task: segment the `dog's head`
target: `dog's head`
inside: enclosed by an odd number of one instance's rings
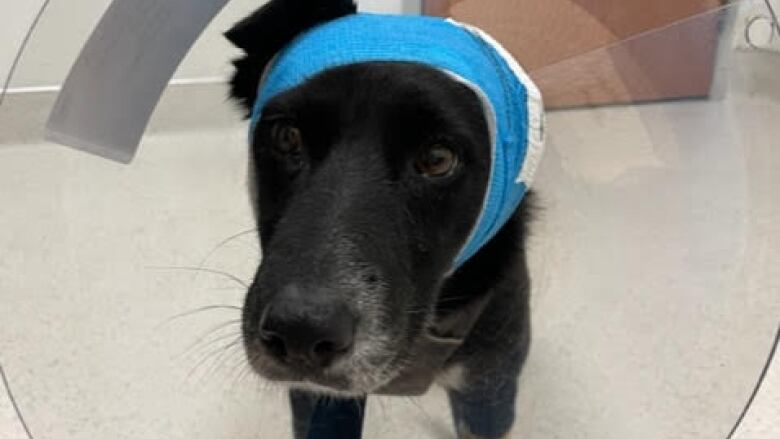
[[[328,69],[267,101],[252,135],[251,149],[253,200],[260,229],[263,258],[245,302],[243,320],[244,341],[249,361],[258,373],[270,379],[347,394],[369,393],[393,379],[411,361],[410,348],[432,317],[454,261],[480,213],[490,172],[490,132],[480,99],[474,91],[445,73],[422,64],[401,62],[365,62]],[[300,32],[320,22],[355,12],[351,1],[295,1],[275,0],[228,32],[228,38],[247,53],[235,63],[237,70],[232,82],[232,96],[250,110],[264,69],[275,53]]]

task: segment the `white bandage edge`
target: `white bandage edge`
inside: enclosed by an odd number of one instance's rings
[[[449,18],[449,22],[462,27],[492,46],[505,61],[517,78],[526,89],[528,112],[528,134],[526,154],[521,168],[515,181],[517,184],[522,183],[529,187],[536,173],[543,154],[545,141],[545,132],[544,127],[545,121],[543,100],[540,90],[511,54],[497,41],[480,28]]]
[[[490,198],[488,192],[494,180],[494,174],[496,158],[497,138],[497,116],[492,103],[484,91],[475,84],[463,77],[451,71],[444,69],[438,69],[442,72],[446,74],[456,81],[464,85],[473,91],[479,99],[484,113],[489,135],[490,147],[490,162],[488,184],[485,189],[485,192],[479,214],[471,229],[467,238],[461,246],[455,259],[459,260],[463,252],[474,239],[487,210],[487,205]],[[447,274],[447,277],[454,272],[457,267],[453,263],[453,266]]]

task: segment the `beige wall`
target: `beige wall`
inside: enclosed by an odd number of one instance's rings
[[[8,72],[12,65],[20,44],[32,23],[37,12],[44,0],[30,0],[26,1],[18,1],[6,2],[2,7],[2,26],[0,26],[0,60],[0,89],[1,91]]]

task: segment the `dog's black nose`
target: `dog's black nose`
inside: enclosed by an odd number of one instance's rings
[[[280,296],[269,304],[260,322],[260,339],[269,352],[280,360],[293,364],[321,368],[325,367],[350,350],[354,339],[355,321],[348,308],[343,302],[330,298],[302,297],[302,295],[293,294]]]

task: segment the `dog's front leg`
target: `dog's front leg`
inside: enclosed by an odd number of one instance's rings
[[[509,439],[511,430],[515,417],[515,398],[517,394],[517,376],[508,375],[500,377],[497,381],[489,382],[483,378],[474,381],[462,390],[451,389],[448,392],[453,418],[459,439]]]
[[[448,392],[452,413],[459,439],[508,439],[515,417],[515,399],[517,392],[517,378],[512,376],[504,376],[498,382],[490,383],[485,382],[473,384],[465,390],[452,390]]]
[[[366,398],[350,399],[339,399],[323,396],[300,390],[290,390],[289,394],[292,412],[293,428],[295,439],[360,439],[365,409]]]
[[[515,420],[515,404],[518,391],[519,374],[528,352],[530,330],[526,323],[518,342],[505,344],[509,346],[514,344],[514,348],[483,351],[478,355],[467,356],[463,361],[450,366],[450,371],[456,377],[446,386],[454,423],[459,439],[510,439],[512,426]]]

